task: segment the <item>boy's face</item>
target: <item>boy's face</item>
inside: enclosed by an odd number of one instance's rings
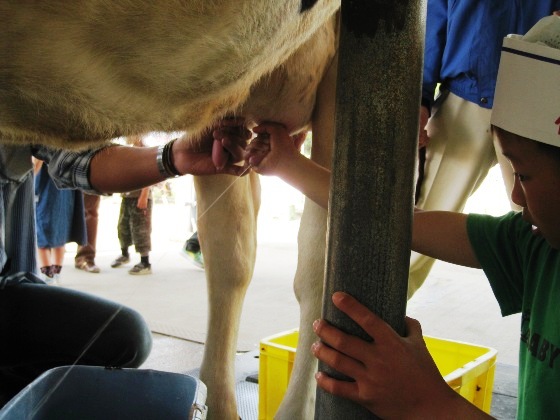
[[[535,227],[534,234],[541,234],[553,248],[560,250],[560,161],[557,154],[549,153],[536,142],[499,129],[497,134],[504,156],[510,161],[515,175],[514,186],[511,195],[512,201],[523,208],[523,218]]]

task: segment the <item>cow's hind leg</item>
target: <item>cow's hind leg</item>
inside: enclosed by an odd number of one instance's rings
[[[256,173],[240,178],[228,176],[202,177],[195,179],[198,204],[198,229],[202,252],[204,257],[209,304],[209,313],[206,344],[199,378],[208,386],[208,418],[215,420],[238,419],[235,395],[235,357],[241,311],[246,291],[252,277],[256,253],[256,229],[257,215],[260,203],[260,185]],[[222,197],[218,198],[229,185],[232,185]]]
[[[317,362],[310,352],[311,344],[317,339],[311,327],[314,320],[320,318],[321,314],[325,256],[324,252],[325,246],[327,212],[311,201],[306,199],[304,212],[302,216],[298,238],[298,264],[294,281],[294,291],[300,305],[300,315],[299,338],[296,356],[288,389],[276,415],[274,419],[312,419],[314,415],[314,405],[316,388],[314,376],[317,369]]]
[[[310,346],[317,339],[312,329],[312,322],[321,317],[323,290],[327,219],[327,211],[307,198],[301,220],[298,238],[298,264],[294,280],[294,290],[300,306],[300,315],[299,338],[292,374],[286,394],[275,417],[282,420],[303,419],[310,419],[314,417],[316,383],[314,377],[317,367],[317,362],[310,352]],[[322,79],[317,92],[317,99],[312,122],[313,139],[312,148],[312,159],[324,167],[330,167],[332,153],[334,130],[334,110],[337,67],[337,57]]]

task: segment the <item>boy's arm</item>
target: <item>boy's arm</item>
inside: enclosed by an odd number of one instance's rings
[[[307,197],[327,210],[328,206],[330,187],[330,171],[314,162],[303,155],[299,154],[292,159],[287,160],[283,168],[283,174],[279,176],[286,182],[303,193]],[[260,173],[259,169],[256,170]]]
[[[246,160],[261,174],[278,176],[321,206],[327,209],[330,189],[330,171],[307,158],[301,154],[293,139],[282,125],[271,123],[265,123],[253,129],[259,135],[246,149]],[[452,263],[470,267],[481,268],[471,247],[466,228],[466,221],[467,215],[459,213],[415,210],[413,225],[412,249],[423,254]]]
[[[467,214],[441,211],[426,211],[415,209],[413,224],[412,247],[413,250],[422,254],[448,262],[459,265],[476,268],[480,268],[480,265],[475,255],[468,237],[467,228]]]
[[[245,159],[260,174],[277,176],[300,191],[311,200],[326,209],[328,205],[330,188],[330,171],[309,159],[300,153],[301,138],[291,136],[282,125],[274,123],[264,123],[252,129],[258,136],[247,146]]]

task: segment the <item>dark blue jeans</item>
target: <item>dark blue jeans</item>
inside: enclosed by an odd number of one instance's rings
[[[139,367],[149,355],[152,344],[151,333],[141,315],[137,312],[121,305],[92,295],[64,288],[25,281],[0,282],[0,407],[43,372],[54,367],[72,364],[123,367]],[[33,280],[33,275],[27,276]]]

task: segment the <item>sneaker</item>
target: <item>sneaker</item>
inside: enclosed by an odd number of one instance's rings
[[[54,281],[53,284],[60,284],[60,282],[62,266],[58,265],[51,265],[51,273]]]
[[[121,266],[130,262],[130,258],[127,256],[122,255],[118,257],[111,263],[111,267],[113,268],[116,268]]]
[[[134,275],[142,275],[151,274],[152,272],[151,268],[151,264],[148,264],[141,262],[132,267],[128,272],[129,274]]]
[[[41,272],[40,277],[47,285],[56,285],[60,284],[60,274],[54,274],[51,276],[46,275],[42,273]]]
[[[75,262],[75,268],[91,273],[100,273],[100,268],[92,261],[78,261],[80,262]]]
[[[180,255],[187,259],[188,260],[193,264],[198,267],[202,269],[204,269],[204,263],[203,256],[200,250],[196,252],[193,252],[188,250],[184,248],[181,249]]]
[[[56,284],[57,278],[56,280],[54,276],[49,276],[41,272],[40,277],[47,285],[56,285]]]
[[[54,285],[56,280],[55,281],[54,275],[52,271],[52,267],[50,266],[45,266],[40,268],[40,277],[46,284],[50,285]]]
[[[186,251],[195,252],[200,252],[200,245],[198,239],[198,237],[190,237],[185,243],[185,249]]]

